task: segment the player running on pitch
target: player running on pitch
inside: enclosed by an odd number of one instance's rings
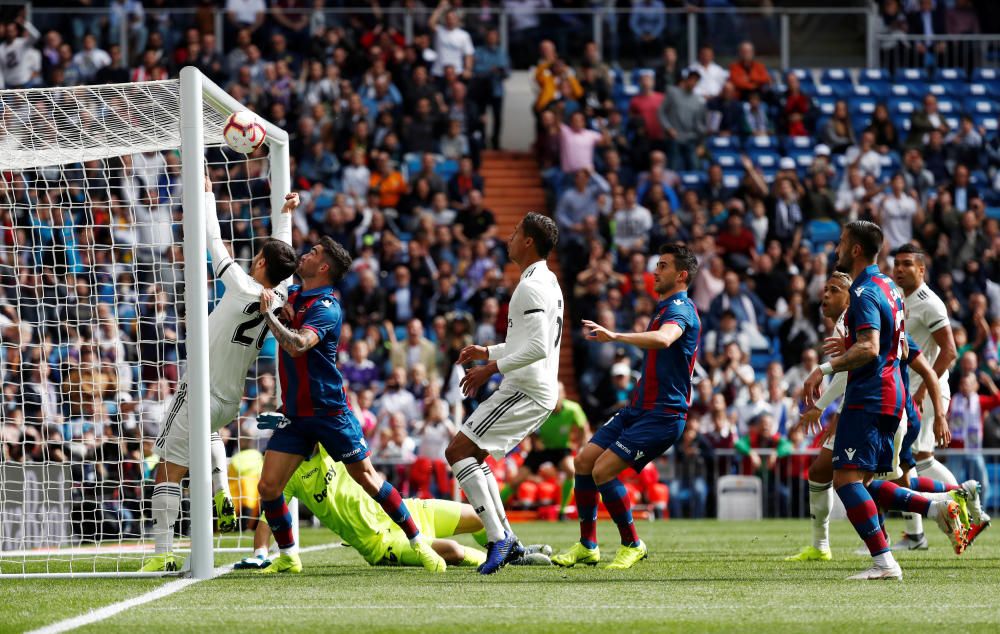
[[[834,487],[843,502],[850,520],[873,558],[873,567],[849,578],[858,580],[902,578],[902,572],[889,547],[880,522],[875,502],[865,485],[871,483],[875,474],[894,471],[895,438],[905,409],[905,396],[899,362],[906,346],[902,297],[891,280],[880,272],[875,262],[884,238],[879,225],[865,221],[854,221],[845,226],[837,248],[838,266],[852,274],[851,298],[846,319],[848,347],[845,354],[823,364],[807,377],[803,390],[806,406],[811,407],[819,396],[824,375],[848,371],[844,404],[835,435],[832,464]],[[964,530],[959,521],[958,504],[947,502],[946,510],[948,528],[958,539],[964,539]],[[877,489],[880,502],[901,496],[906,504],[913,499],[891,482],[885,482]],[[927,506],[942,504],[930,501]]]
[[[523,272],[510,300],[506,342],[492,346],[468,346],[461,351],[458,364],[484,360],[489,362],[470,369],[459,384],[466,395],[472,395],[496,373],[505,375],[499,389],[479,406],[462,425],[446,451],[446,457],[458,482],[481,519],[487,534],[488,560],[478,568],[481,574],[491,574],[523,555],[524,551],[506,518],[496,480],[484,459],[489,454],[500,459],[542,425],[556,406],[558,395],[557,380],[563,320],[563,297],[557,278],[547,267],[545,260],[558,241],[558,229],[550,218],[531,211],[518,223],[508,242],[509,256]]]
[[[291,214],[299,204],[298,193],[288,193],[280,213],[272,214],[272,235],[252,260],[249,275],[232,259],[221,237],[212,185],[206,171],[205,184],[205,205],[207,238],[216,277],[224,282],[226,292],[209,316],[208,323],[210,346],[210,429],[215,432],[233,420],[238,414],[249,367],[257,357],[265,336],[264,319],[260,312],[260,293],[267,288],[277,299],[276,308],[285,300],[288,279],[296,268],[296,255],[291,246]],[[156,482],[151,500],[155,554],[142,568],[143,572],[172,571],[179,569],[180,559],[173,554],[173,534],[181,503],[181,481],[189,469],[189,428],[186,380],[182,378],[167,411],[155,448],[161,459],[156,474]],[[235,510],[229,493],[225,449],[218,434],[212,433],[213,486],[220,530],[233,530],[236,525]]]
[[[828,561],[832,559],[829,541],[829,522],[832,506],[832,461],[836,420],[827,427],[821,451],[809,468],[809,487],[810,509],[813,534],[813,544],[802,549],[798,554],[787,557],[785,561]],[[835,322],[834,336],[826,340],[839,346],[838,350],[828,349],[827,353],[836,352],[836,357],[843,353],[842,348],[846,332],[844,320],[849,302],[850,276],[841,272],[834,272],[826,283],[821,304],[822,314]],[[902,477],[894,482],[900,486],[917,491],[907,474],[913,462],[910,447],[920,427],[920,420],[913,408],[907,390],[906,427],[898,462],[903,466]],[[804,426],[807,433],[819,424],[819,417],[825,409],[845,393],[847,373],[841,372],[836,375],[813,407],[803,414],[799,424]],[[932,371],[911,339],[906,361],[901,363],[901,371],[911,366],[916,373],[930,377]],[[947,432],[947,426],[936,389],[932,395],[932,402],[935,406],[935,420],[944,441]],[[965,498],[944,493],[927,492],[918,497],[932,501],[955,501],[963,506]],[[903,374],[904,387],[908,389],[907,374]],[[938,507],[936,518],[943,519]],[[947,524],[940,526],[948,534]],[[890,499],[889,508],[894,505]]]
[[[941,394],[943,411],[948,412],[951,398],[948,371],[958,357],[953,334],[945,304],[924,282],[926,270],[926,255],[917,247],[906,243],[895,252],[893,278],[904,294],[905,313],[907,329],[933,368]],[[929,426],[923,426],[913,445],[917,476],[942,482],[950,488],[965,487],[968,483],[959,484],[949,469],[934,458],[935,436]],[[903,538],[893,548],[903,550],[925,549],[929,546],[923,534],[922,519],[918,516],[904,514],[906,525]],[[982,492],[978,489],[974,492],[966,491],[976,499],[970,501],[970,509],[974,515],[969,534],[970,542],[991,523],[989,516],[982,512],[978,500]],[[930,402],[929,383],[912,372],[910,378],[913,390],[913,400],[921,411],[929,412]]]
[[[281,314],[290,324],[285,326],[270,310],[263,314],[280,347],[279,371],[283,408],[267,447],[258,488],[263,512],[281,553],[263,573],[302,572],[302,566],[293,534],[291,516],[284,497],[285,486],[301,463],[312,455],[317,442],[327,451],[402,530],[421,565],[430,572],[445,572],[446,564],[425,539],[395,487],[382,479],[372,466],[360,424],[347,405],[343,380],[336,363],[342,320],[342,310],[333,288],[351,268],[351,257],[342,246],[326,236],[301,257],[296,271],[303,284],[289,287],[288,303]],[[270,307],[275,298],[266,289],[260,296],[261,307]]]
[[[690,400],[692,375],[698,350],[701,325],[696,307],[686,292],[697,269],[697,261],[687,246],[668,243],[662,247],[654,276],[654,289],[661,299],[645,333],[617,333],[609,331],[594,322],[584,320],[587,338],[595,341],[631,344],[645,350],[641,378],[633,389],[629,406],[621,410],[596,432],[575,460],[576,478],[575,490],[581,530],[581,540],[551,560],[556,564],[569,567],[579,563],[595,565],[600,561],[596,530],[598,492],[619,530],[622,544],[608,569],[627,569],[648,556],[647,546],[639,538],[633,522],[629,497],[624,484],[616,477],[629,466],[638,472],[672,446],[682,436]]]

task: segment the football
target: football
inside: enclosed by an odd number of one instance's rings
[[[265,140],[266,132],[257,115],[247,110],[234,112],[229,116],[223,129],[223,136],[226,143],[234,151],[244,154],[251,153],[260,147]]]

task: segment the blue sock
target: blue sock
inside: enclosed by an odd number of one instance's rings
[[[272,500],[261,500],[261,507],[263,511],[268,525],[280,549],[288,549],[295,545],[292,529],[292,519],[283,494]]]
[[[631,511],[631,502],[626,487],[617,477],[597,487],[606,508],[619,529],[622,545],[636,547],[640,541],[635,528]]]
[[[580,524],[581,534],[580,542],[586,547],[591,549],[596,548],[596,522],[598,506],[598,493],[596,484],[590,474],[575,474],[575,496]]]

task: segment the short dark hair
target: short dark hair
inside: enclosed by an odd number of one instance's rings
[[[261,250],[261,256],[265,264],[265,273],[268,279],[273,285],[277,285],[289,277],[295,272],[297,265],[297,256],[293,248],[285,242],[275,239],[268,239],[264,244]]]
[[[557,226],[551,218],[536,212],[529,212],[524,218],[521,225],[522,231],[525,236],[533,240],[536,252],[542,259],[546,258],[558,242],[559,234]]]
[[[661,246],[659,250],[659,255],[669,255],[673,256],[675,268],[680,271],[688,271],[688,284],[689,286],[698,270],[698,263],[696,258],[692,251],[685,245],[680,243],[668,243]]]
[[[876,224],[872,222],[863,220],[856,220],[849,223],[845,226],[848,235],[853,243],[859,245],[866,257],[874,259],[878,254],[881,248],[883,241],[883,233],[881,228]]]
[[[926,265],[926,254],[921,248],[911,243],[905,243],[896,250],[894,255],[912,254],[917,262],[922,265]]]
[[[330,280],[335,284],[341,281],[346,274],[350,270],[352,263],[352,259],[350,255],[344,247],[329,236],[322,236],[317,244],[322,248],[324,256],[327,260],[331,267]]]

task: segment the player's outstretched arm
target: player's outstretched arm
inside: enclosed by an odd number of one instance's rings
[[[611,331],[596,323],[588,320],[582,320],[587,339],[600,342],[615,342],[633,345],[641,349],[664,349],[673,344],[683,334],[683,330],[677,323],[667,323],[657,330],[638,333],[619,333]]]
[[[302,355],[319,343],[320,339],[318,334],[310,328],[292,329],[282,324],[270,309],[275,297],[274,293],[269,289],[265,289],[261,294],[260,311],[279,345],[285,351],[294,358]]]
[[[294,211],[300,204],[300,198],[298,192],[291,192],[285,195],[285,201],[279,213],[272,215],[272,237],[287,244],[291,245],[292,221],[292,215]]]
[[[934,436],[939,446],[945,447],[951,443],[951,434],[947,419],[947,412],[942,405],[940,384],[934,370],[922,353],[911,357],[908,365],[921,377],[926,388],[931,397],[934,419]],[[914,400],[914,406],[919,408],[922,402]]]

